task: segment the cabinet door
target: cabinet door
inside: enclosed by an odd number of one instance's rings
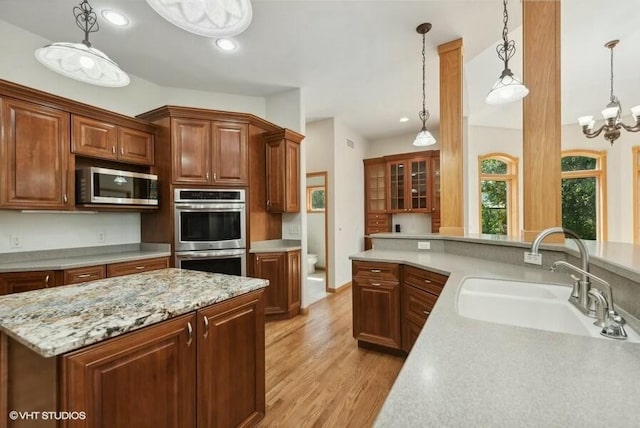
[[[238,185],[243,186],[248,184],[248,125],[244,124],[239,124],[216,122],[212,122],[212,129],[213,140],[212,149],[212,170],[213,174],[212,181],[214,184],[225,185]]]
[[[440,161],[439,152],[431,157],[431,167],[430,171],[431,177],[431,189],[432,233],[438,233],[441,224],[440,205]]]
[[[299,308],[301,303],[300,299],[301,293],[301,251],[292,251],[287,253],[287,274],[288,296],[288,311],[295,311]]]
[[[265,341],[264,298],[261,290],[240,296],[202,310],[197,312],[197,343],[198,347],[197,364],[197,427],[208,427],[223,428],[254,425],[256,421],[263,417],[265,410]]]
[[[269,280],[269,284],[265,289],[265,310],[266,314],[280,314],[288,311],[287,283],[286,266],[286,253],[282,252],[278,253],[263,253],[255,254],[254,259],[254,274],[256,277]]]
[[[169,262],[168,258],[164,257],[158,258],[146,259],[128,262],[114,263],[107,265],[107,277],[113,277],[145,272],[155,270],[168,268]]]
[[[285,212],[291,213],[300,211],[300,145],[294,142],[287,140],[285,144]]]
[[[37,271],[33,272],[24,272],[6,273],[0,274],[0,295],[9,294],[35,290],[55,286],[55,275],[54,271]]]
[[[388,162],[387,165],[388,177],[389,201],[387,205],[390,213],[391,212],[395,213],[408,211],[409,201],[409,195],[406,194],[406,175],[407,163],[404,161],[398,161],[396,162]]]
[[[118,159],[123,162],[147,165],[153,165],[154,161],[154,144],[153,135],[147,132],[124,127],[118,127]]]
[[[70,124],[69,114],[57,110],[18,100],[4,99],[2,103],[2,130],[0,144],[0,206],[7,208],[26,208],[63,209],[72,205],[66,187],[73,182],[74,171],[68,168],[70,136],[69,130]]]
[[[353,334],[356,339],[366,342],[385,346],[396,349],[401,349],[400,310],[400,286],[398,282],[361,278],[363,279],[353,278],[352,284],[353,292]]]
[[[199,184],[209,184],[211,176],[210,173],[210,155],[211,127],[209,121],[190,119],[174,119],[171,120],[172,143],[172,174],[174,183]]]
[[[408,163],[409,171],[409,178],[407,181],[408,188],[407,193],[410,197],[409,212],[430,212],[431,203],[430,198],[431,192],[429,179],[430,179],[429,169],[430,165],[430,159],[416,159]]]
[[[365,202],[367,205],[367,212],[370,214],[383,214],[387,212],[386,206],[387,198],[386,167],[385,163],[370,164],[365,164]]]
[[[285,145],[283,139],[278,141],[268,141],[266,147],[266,170],[267,210],[270,212],[281,213],[285,211],[285,182],[286,178],[285,169]]]
[[[77,154],[92,157],[115,160],[117,157],[117,140],[118,136],[117,129],[115,125],[80,116],[72,115],[71,151]]]
[[[85,412],[86,420],[69,420],[62,426],[71,427],[124,427],[157,428],[195,427],[195,400],[196,358],[195,315],[186,315],[163,322],[65,355],[61,357],[61,407],[63,411]]]

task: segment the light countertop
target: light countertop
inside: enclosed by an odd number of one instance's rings
[[[285,252],[297,250],[301,250],[301,242],[298,240],[280,239],[272,240],[252,242],[251,244],[250,253],[257,253],[280,252]]]
[[[98,265],[148,259],[159,257],[171,257],[170,245],[166,244],[126,244],[115,246],[80,248],[61,250],[50,250],[21,253],[10,253],[0,254],[0,273],[7,272],[17,272],[47,270],[61,270]]]
[[[443,273],[450,273],[450,277],[393,386],[376,420],[375,427],[423,427],[434,426],[465,427],[469,426],[488,427],[581,427],[610,425],[624,427],[636,427],[640,418],[640,383],[637,375],[640,371],[640,344],[623,342],[610,339],[585,337],[503,325],[470,319],[458,315],[456,305],[458,289],[464,277],[498,277],[537,282],[567,283],[568,275],[447,253],[380,250],[371,250],[353,255],[351,259],[402,263]]]
[[[253,291],[268,286],[267,280],[177,269],[165,269],[105,279],[78,284],[0,296],[0,330],[44,357],[50,357],[74,350],[113,337]]]

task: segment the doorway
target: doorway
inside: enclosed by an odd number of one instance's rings
[[[307,173],[306,201],[307,217],[307,252],[306,259],[308,271],[307,277],[304,282],[309,305],[326,297],[328,288],[328,271],[329,267],[328,258],[328,194],[327,171]]]

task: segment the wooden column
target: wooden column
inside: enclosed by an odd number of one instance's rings
[[[532,241],[539,232],[548,227],[561,226],[561,110],[560,27],[560,1],[540,1],[524,0],[523,7],[523,80],[530,92],[523,100],[523,165],[524,227],[521,237],[526,241]],[[557,234],[548,239],[563,243],[564,236]]]
[[[439,73],[440,77],[440,132],[439,136],[440,148],[441,176],[441,221],[440,234],[447,235],[464,235],[464,199],[463,176],[463,117],[462,102],[463,68],[462,38],[438,46],[440,65]]]

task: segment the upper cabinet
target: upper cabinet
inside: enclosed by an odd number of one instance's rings
[[[431,206],[432,218],[432,233],[438,233],[441,224],[440,205],[440,191],[441,187],[440,182],[440,156],[439,151],[433,152],[430,159],[431,163],[430,173],[431,175],[431,194],[432,202]]]
[[[387,209],[386,205],[387,199],[386,172],[386,165],[383,158],[369,159],[364,161],[365,179],[365,200],[367,213],[372,214],[382,214],[387,213]]]
[[[71,151],[76,154],[84,156],[137,164],[150,165],[154,164],[153,139],[153,134],[151,133],[77,115],[73,115],[72,120]]]
[[[430,190],[430,169],[431,165],[429,156],[407,159],[391,160],[387,162],[387,170],[389,174],[388,184],[389,182],[389,212],[395,213],[408,212],[424,213],[431,212]]]
[[[2,127],[0,146],[0,207],[23,209],[35,208],[46,209],[65,209],[73,205],[71,191],[74,181],[73,168],[70,164],[69,147],[69,114],[63,111],[33,103],[5,97],[2,101],[1,119]]]
[[[267,211],[274,213],[291,213],[300,211],[300,143],[304,137],[299,134],[287,129],[266,134],[264,137],[266,144],[266,203]]]

